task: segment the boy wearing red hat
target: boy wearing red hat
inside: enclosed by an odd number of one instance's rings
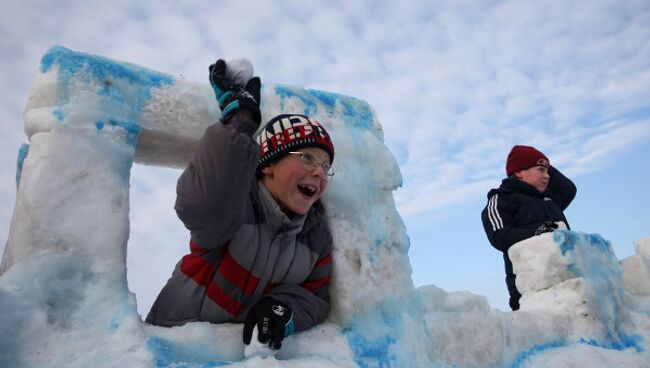
[[[512,264],[508,256],[508,250],[513,244],[541,233],[554,231],[560,225],[569,229],[568,223],[563,213],[576,195],[576,187],[573,182],[551,165],[549,160],[544,154],[533,147],[516,144],[508,155],[506,166],[507,178],[503,179],[500,187],[489,191],[487,204],[482,213],[482,220],[484,229],[491,244],[503,253],[506,275],[506,282],[510,296],[509,304],[512,310],[518,310],[521,295],[516,287]]]
[[[190,232],[190,253],[182,258],[154,303],[146,319],[147,323],[163,326],[175,326],[195,321],[244,323],[243,343],[250,344],[255,327],[258,331],[258,339],[273,349],[280,349],[283,338],[293,332],[307,329],[323,321],[330,310],[329,292],[332,264],[332,237],[320,199],[333,175],[331,167],[334,156],[332,141],[322,125],[305,115],[278,115],[268,122],[257,137],[253,138],[261,120],[259,105],[261,84],[258,77],[238,81],[242,73],[220,60],[210,66],[210,80],[222,112],[221,120],[207,128],[193,156],[178,181],[175,210]]]

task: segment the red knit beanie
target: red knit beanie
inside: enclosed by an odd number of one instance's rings
[[[283,114],[272,118],[256,138],[261,147],[261,156],[257,168],[258,175],[263,168],[278,160],[291,151],[306,147],[314,147],[321,148],[330,155],[330,165],[334,158],[334,148],[330,136],[321,124],[317,121],[303,115],[295,114]]]
[[[521,145],[515,145],[510,152],[507,158],[506,168],[507,176],[512,175],[515,171],[524,170],[534,166],[541,166],[550,167],[550,163],[548,159],[544,154],[533,147]]]

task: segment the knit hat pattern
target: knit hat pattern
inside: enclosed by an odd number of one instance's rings
[[[515,145],[511,150],[507,158],[506,169],[507,176],[511,176],[514,172],[527,169],[534,166],[543,166],[549,168],[550,166],[550,161],[543,153],[531,146],[519,145]]]
[[[261,148],[261,157],[258,163],[257,169],[259,174],[260,170],[283,157],[288,152],[307,147],[314,147],[321,148],[330,155],[330,165],[334,158],[334,148],[330,136],[324,128],[319,122],[304,115],[296,114],[283,114],[275,117],[270,120],[258,135],[256,139]]]

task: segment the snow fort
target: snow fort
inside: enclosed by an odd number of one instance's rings
[[[491,308],[484,297],[466,292],[447,292],[434,286],[413,287],[408,255],[409,241],[404,225],[396,209],[392,192],[402,184],[396,161],[383,142],[383,131],[376,115],[365,101],[338,94],[283,85],[262,85],[262,120],[284,112],[308,114],[325,124],[337,147],[336,176],[324,198],[335,243],[331,291],[333,308],[326,322],[308,331],[289,336],[276,356],[245,358],[241,325],[195,322],[171,329],[145,324],[137,311],[137,297],[127,286],[126,253],[129,236],[129,177],[133,163],[183,168],[206,127],[218,120],[219,113],[210,84],[193,82],[130,64],[78,52],[55,46],[44,54],[25,108],[24,125],[29,142],[18,153],[16,203],[0,272],[0,367],[213,367],[217,366],[360,367],[574,367],[578,364],[593,367],[650,367],[650,237],[636,243],[637,254],[619,262],[608,242],[598,235],[562,230],[531,238],[514,246],[510,253],[523,295],[519,312],[504,312]]]

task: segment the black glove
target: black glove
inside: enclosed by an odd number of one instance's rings
[[[247,81],[246,85],[243,86],[233,79],[227,72],[227,67],[226,63],[223,59],[219,59],[216,63],[209,66],[209,79],[216,96],[219,106],[222,112],[222,122],[226,123],[230,117],[236,110],[244,108],[249,110],[253,115],[253,119],[258,126],[261,120],[260,106],[260,96],[261,82],[259,77],[254,77]]]
[[[558,228],[558,224],[552,221],[546,221],[540,226],[535,230],[534,234],[537,235],[548,232],[552,232]]]
[[[257,325],[258,331],[258,340],[264,344],[268,343],[270,348],[274,350],[280,349],[282,340],[293,333],[294,326],[291,309],[283,303],[276,300],[270,297],[264,297],[254,305],[248,314],[244,325],[243,338],[244,344],[249,345],[251,341],[253,330]]]

